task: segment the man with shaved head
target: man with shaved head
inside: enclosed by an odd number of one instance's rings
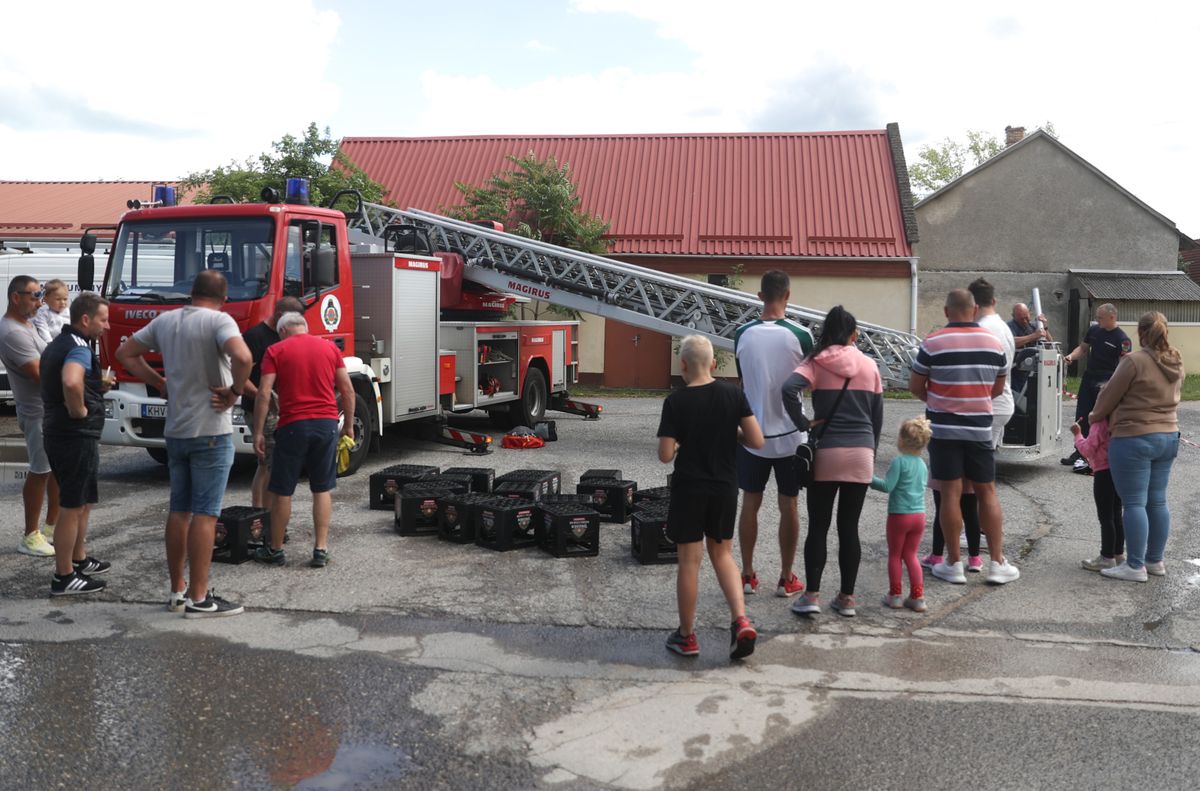
[[[931,477],[939,483],[942,505],[942,524],[948,561],[935,566],[935,576],[959,585],[965,582],[958,538],[963,524],[960,502],[964,479],[971,481],[977,498],[981,527],[987,538],[991,560],[986,579],[991,584],[1003,584],[1019,578],[1019,570],[1003,556],[1002,515],[996,492],[992,399],[1003,393],[1008,371],[1003,347],[993,334],[975,322],[976,304],[971,291],[957,288],[948,293],[944,310],[948,324],[926,337],[913,364],[910,385],[911,392],[927,404],[926,415],[932,424],[933,437],[929,445]]]
[[[1080,425],[1082,435],[1086,437],[1089,432],[1088,417],[1094,406],[1101,387],[1108,382],[1122,357],[1132,351],[1132,339],[1117,325],[1118,317],[1116,306],[1105,302],[1096,309],[1096,322],[1090,326],[1082,342],[1064,358],[1068,365],[1087,356],[1087,364],[1080,384],[1076,407],[1075,421]],[[1086,462],[1077,452],[1061,460],[1063,464],[1072,464],[1075,471],[1084,474],[1092,473]]]

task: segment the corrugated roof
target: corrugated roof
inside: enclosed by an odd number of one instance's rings
[[[114,225],[126,210],[126,201],[134,197],[149,201],[153,184],[175,184],[169,181],[63,182],[0,181],[0,239],[27,238],[77,238],[85,226]]]
[[[347,157],[388,190],[387,199],[398,206],[437,211],[462,203],[455,181],[479,185],[497,171],[512,169],[506,155],[554,156],[560,164],[569,164],[584,209],[609,221],[614,254],[734,256],[911,257],[887,130],[820,133],[459,137],[437,138],[345,138],[340,147]]]
[[[1200,301],[1200,286],[1183,272],[1138,272],[1094,271],[1071,269],[1070,273],[1076,278],[1087,293],[1092,299],[1115,300]]]

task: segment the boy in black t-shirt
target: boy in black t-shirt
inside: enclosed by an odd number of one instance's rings
[[[667,649],[686,657],[700,654],[694,628],[699,572],[705,545],[732,615],[730,657],[738,660],[753,653],[757,633],[745,613],[740,571],[732,556],[731,547],[737,511],[736,446],[739,441],[750,448],[761,448],[764,442],[762,431],[742,391],[732,384],[717,381],[711,376],[716,367],[711,343],[701,335],[684,337],[680,349],[680,370],[686,385],[665,398],[658,432],[658,456],[663,463],[674,463],[666,534],[678,547],[677,595],[681,626],[667,639]]]

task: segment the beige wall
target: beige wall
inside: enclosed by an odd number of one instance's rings
[[[1191,374],[1200,373],[1200,324],[1190,323],[1176,323],[1169,326],[1169,342],[1179,350],[1183,358],[1185,373]],[[1138,347],[1136,322],[1119,322],[1119,326],[1133,339],[1134,349]]]

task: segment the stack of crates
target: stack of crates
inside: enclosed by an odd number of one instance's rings
[[[395,465],[372,474],[369,478],[369,507],[373,510],[395,511],[394,501],[395,495],[404,485],[415,482],[439,473],[439,467],[424,465]]]
[[[587,470],[576,488],[578,494],[589,496],[592,500],[592,506],[600,515],[601,521],[619,523],[629,521],[634,506],[634,495],[637,490],[637,482],[620,479],[620,470]],[[612,477],[604,477],[611,473]]]

